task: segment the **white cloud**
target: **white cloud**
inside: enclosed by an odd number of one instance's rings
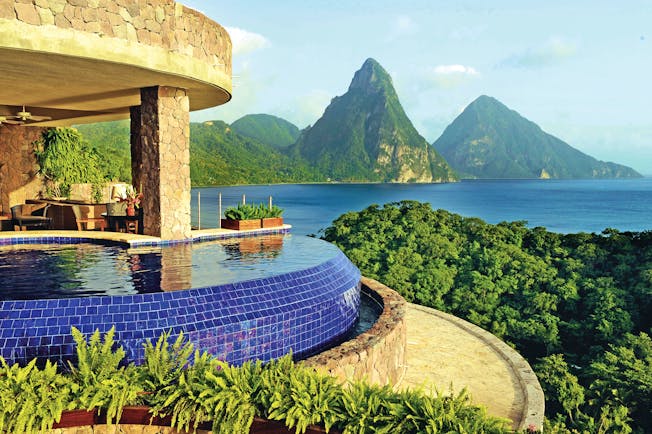
[[[429,71],[427,75],[430,82],[435,84],[437,87],[448,88],[455,87],[480,76],[480,74],[474,67],[458,64],[450,64],[446,65],[440,65],[436,66]]]
[[[439,65],[433,68],[433,72],[438,75],[448,75],[457,74],[473,76],[474,75],[479,75],[476,69],[472,67],[466,66],[459,64],[452,64],[450,65]]]
[[[561,62],[576,55],[578,51],[577,45],[558,37],[552,37],[545,43],[538,47],[530,48],[519,53],[512,54],[500,62],[500,66],[523,68],[539,68],[553,65]]]
[[[268,47],[271,44],[268,39],[262,35],[236,27],[225,27],[231,38],[233,55],[240,55],[245,54]]]
[[[390,24],[389,27],[390,30],[388,36],[388,40],[394,40],[401,37],[413,35],[418,31],[419,27],[417,23],[408,15],[397,15]]]

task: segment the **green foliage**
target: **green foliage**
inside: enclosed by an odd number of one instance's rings
[[[256,139],[240,135],[224,122],[217,121],[200,124],[192,123],[190,127],[190,167],[192,185],[261,184],[294,182],[322,181],[326,178],[318,171],[311,167],[302,159],[289,156],[277,149]]]
[[[416,130],[402,108],[389,75],[374,59],[368,59],[354,77],[346,94],[333,99],[321,118],[312,126],[303,131],[296,144],[290,147],[291,155],[308,161],[331,179],[345,181],[366,181],[381,182],[427,180],[453,181],[458,178],[444,160]]]
[[[185,335],[181,332],[173,344],[169,343],[170,332],[163,332],[155,344],[148,339],[144,345],[145,357],[144,363],[139,370],[143,387],[147,393],[145,403],[152,406],[159,405],[166,396],[160,392],[165,389],[176,384],[181,374],[189,365],[190,358],[193,353],[193,344],[189,342],[185,342]]]
[[[115,343],[114,341],[115,327],[111,328],[104,336],[103,342],[98,329],[92,334],[87,343],[85,336],[76,328],[72,326],[72,334],[76,344],[77,364],[69,363],[71,378],[76,386],[77,393],[74,397],[73,405],[77,408],[90,410],[98,408],[106,412],[107,423],[111,425],[113,420],[119,421],[124,406],[137,401],[139,396],[144,390],[136,368],[133,364],[126,366],[119,366],[126,355],[121,346],[114,350]]]
[[[295,143],[300,134],[300,130],[293,124],[285,120],[272,115],[262,114],[250,114],[242,117],[231,124],[231,128],[238,134],[255,139],[263,143],[279,148],[285,148]]]
[[[544,393],[548,398],[549,413],[557,413],[564,412],[571,421],[574,415],[578,412],[579,408],[585,401],[585,397],[584,388],[580,385],[576,376],[569,372],[569,368],[561,353],[541,358],[535,367],[539,379],[544,389]]]
[[[495,99],[487,96],[480,96],[467,107],[446,129],[433,145],[456,170],[472,178],[540,178],[544,170],[551,178],[636,178],[642,176],[631,168],[618,164],[599,161],[583,153],[557,138],[542,131],[540,127],[511,110]]]
[[[54,422],[59,420],[64,409],[68,406],[74,386],[68,378],[57,373],[57,366],[47,361],[43,370],[36,367],[36,358],[22,368],[17,364],[9,366],[4,359],[0,356],[0,433],[23,433],[28,434],[45,432],[51,429]]]
[[[555,234],[540,228],[527,229],[524,222],[489,224],[477,218],[465,218],[412,200],[366,208],[340,216],[325,232],[324,238],[338,245],[366,276],[379,280],[398,291],[409,301],[450,312],[483,327],[517,348],[535,368],[548,399],[547,414],[552,432],[585,432],[652,432],[650,387],[652,383],[649,337],[646,333],[652,325],[652,233],[621,233],[610,228],[602,234]]]
[[[101,189],[105,179],[100,166],[101,159],[98,153],[84,142],[81,135],[77,130],[70,128],[56,128],[44,130],[42,141],[37,143],[35,154],[40,167],[39,171],[46,180],[49,194],[60,194],[64,196],[69,196],[71,185],[75,183],[91,183],[93,187],[93,198],[97,201],[99,195],[101,199]]]
[[[224,213],[226,219],[235,220],[244,220],[280,217],[284,210],[275,205],[273,205],[271,209],[267,204],[261,203],[257,205],[251,204],[239,204],[234,207],[227,207]]]
[[[106,178],[110,180],[131,183],[131,163],[130,140],[130,120],[121,120],[123,121],[104,122],[89,124],[85,124],[76,126],[77,129],[83,136],[98,152],[102,157],[100,160],[100,167]]]
[[[603,396],[609,394],[616,398],[616,402],[627,407],[633,419],[643,426],[652,427],[652,338],[647,334],[642,332],[637,335],[627,334],[619,344],[609,344],[609,349],[592,363],[590,368],[594,379],[590,388],[596,393]]]
[[[171,333],[163,333],[155,345],[148,341],[145,345],[146,359],[144,365],[120,367],[125,352],[115,345],[113,328],[102,338],[97,330],[88,340],[74,327],[72,333],[77,346],[78,364],[69,363],[69,374],[57,373],[56,365],[47,362],[43,371],[36,368],[36,358],[25,367],[10,366],[0,357],[0,433],[21,432],[28,434],[45,432],[60,418],[63,410],[81,409],[106,411],[107,422],[118,421],[124,405],[136,404],[144,389],[152,398],[147,399],[152,415],[172,415],[172,427],[182,431],[195,431],[201,424],[210,423],[212,432],[219,434],[248,434],[255,416],[280,421],[302,434],[312,425],[322,425],[328,430],[334,428],[347,433],[433,433],[448,432],[471,433],[508,433],[507,421],[488,416],[483,408],[472,405],[464,393],[454,397],[442,395],[430,396],[420,391],[394,392],[389,386],[379,387],[360,382],[341,385],[334,378],[293,362],[291,354],[263,365],[260,361],[246,362],[240,367],[232,366],[204,352],[195,351],[192,364],[188,363],[192,347],[181,334],[171,345],[168,341]]]

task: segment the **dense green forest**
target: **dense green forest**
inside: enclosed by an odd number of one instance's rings
[[[446,182],[458,180],[457,176],[448,164],[415,128],[402,107],[390,76],[384,68],[374,59],[367,59],[356,73],[346,93],[332,99],[321,118],[312,126],[303,131],[295,144],[289,147],[289,154],[309,162],[330,179],[348,182]]]
[[[433,145],[457,171],[464,174],[464,177],[497,179],[510,178],[528,178],[588,179],[595,178],[638,178],[642,176],[631,168],[614,163],[600,161],[572,147],[567,143],[545,132],[535,123],[523,117],[494,98],[483,95],[469,104],[445,130]]]
[[[529,229],[523,221],[493,225],[476,218],[467,218],[411,200],[343,214],[325,231],[324,238],[338,245],[365,275],[379,280],[398,291],[409,301],[453,313],[490,331],[512,345],[530,362],[537,373],[546,396],[547,425],[545,433],[651,433],[652,427],[652,232],[631,233],[608,229],[601,234],[557,234],[540,227]]]
[[[285,148],[295,143],[300,134],[299,128],[288,121],[272,115],[264,114],[250,114],[242,117],[232,123],[231,128],[240,135],[253,138],[259,141],[273,146],[277,148]]]
[[[221,121],[190,123],[190,169],[191,181],[194,186],[205,185],[256,184],[320,181],[325,180],[325,176],[309,166],[306,162],[286,155],[273,146],[262,142],[256,139],[238,134],[227,124]],[[131,179],[129,121],[118,121],[77,126],[88,143],[105,157],[102,162],[105,178],[129,182]]]

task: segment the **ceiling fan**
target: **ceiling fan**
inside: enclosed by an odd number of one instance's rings
[[[23,121],[18,120],[8,119],[7,116],[1,115],[0,116],[0,124],[4,123],[9,124],[16,125],[20,125],[24,123]]]
[[[15,116],[3,116],[6,120],[2,122],[11,123],[11,119],[15,122],[23,123],[27,121],[32,121],[36,122],[48,120],[52,118],[48,116],[41,116],[33,115],[27,111],[24,105],[22,107],[22,111],[18,111]]]

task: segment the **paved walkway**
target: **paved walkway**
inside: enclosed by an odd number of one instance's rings
[[[527,417],[525,392],[516,368],[510,359],[509,348],[505,351],[506,345],[488,333],[460,319],[444,313],[408,303],[407,312],[407,348],[406,352],[407,368],[399,387],[423,387],[427,390],[434,388],[442,392],[448,392],[452,384],[453,391],[457,392],[466,387],[474,403],[486,406],[490,414],[512,420],[514,427],[518,427]]]

